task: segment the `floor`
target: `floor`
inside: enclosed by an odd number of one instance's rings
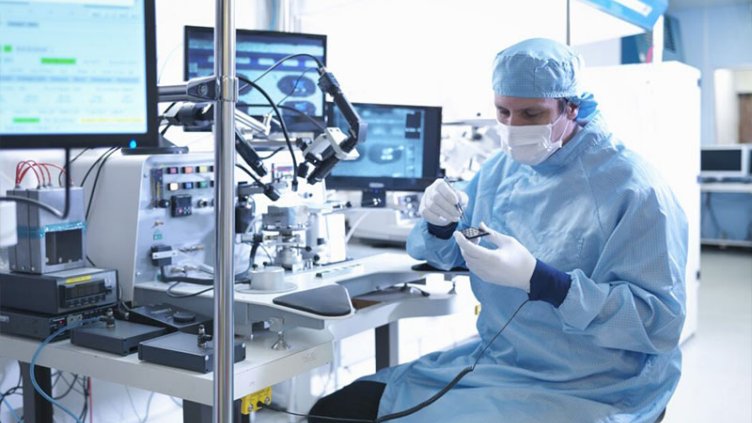
[[[677,390],[668,407],[664,423],[717,422],[752,423],[752,252],[748,250],[724,250],[705,248],[701,256],[701,282],[699,294],[698,332],[683,345],[683,374]]]

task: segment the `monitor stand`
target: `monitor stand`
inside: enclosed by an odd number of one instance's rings
[[[165,138],[161,135],[159,135],[159,142],[157,147],[147,147],[125,148],[121,149],[123,155],[146,155],[169,154],[187,154],[189,150],[187,146],[178,146]]]

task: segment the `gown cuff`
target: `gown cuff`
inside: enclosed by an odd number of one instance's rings
[[[453,222],[449,224],[444,226],[434,225],[430,223],[426,222],[427,226],[428,232],[438,238],[446,240],[452,237],[452,235],[456,228],[458,224],[457,222]]]
[[[529,300],[543,300],[558,308],[566,297],[571,285],[571,277],[566,273],[560,271],[540,260],[536,260],[535,268],[530,283],[530,287]]]

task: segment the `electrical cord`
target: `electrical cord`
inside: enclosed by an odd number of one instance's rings
[[[254,82],[244,77],[238,77],[239,80],[248,84],[262,94],[269,103],[269,104],[273,109],[280,122],[279,123],[283,133],[288,149],[290,153],[294,171],[296,176],[298,169],[297,160],[294,153],[292,144],[290,137],[283,119],[278,107],[273,101],[267,92]],[[297,176],[292,179],[292,190],[297,192]]]
[[[20,417],[18,415],[15,410],[5,398],[5,396],[1,397],[0,398],[0,406],[2,406],[2,404],[5,404],[9,410],[10,413],[14,420],[18,423],[22,421]]]
[[[271,158],[281,151],[285,149],[285,147],[278,147],[269,154],[265,156],[260,156],[258,157],[262,160],[266,160]]]
[[[106,162],[115,152],[119,151],[119,148],[115,148],[106,154],[99,166],[96,173],[89,198],[85,215],[85,220],[88,221],[94,197],[100,176],[102,170]]]
[[[166,293],[169,297],[178,299],[195,297],[214,289],[214,279],[209,279],[195,278],[183,276],[166,276],[165,266],[160,266],[160,273],[159,277],[162,282],[172,282],[172,284],[167,288]],[[191,283],[199,285],[212,285],[205,289],[189,294],[179,294],[174,292],[174,288],[178,286],[181,283]],[[235,284],[241,284],[246,283],[250,284],[250,279],[247,279],[245,275],[248,271],[242,273],[235,276]]]
[[[72,382],[71,381],[68,387],[64,393],[58,396],[52,397],[56,400],[59,400],[66,397],[73,389],[75,385],[75,384],[78,380],[79,376],[80,375],[74,374],[74,378]],[[61,371],[60,377],[62,377],[62,373]],[[67,380],[63,379],[63,380],[67,383]],[[53,386],[54,388],[54,383]]]
[[[30,362],[30,367],[29,371],[32,385],[37,393],[53,405],[59,408],[74,419],[78,423],[82,423],[83,419],[76,415],[62,404],[46,393],[39,385],[36,379],[35,372],[36,364],[40,354],[49,343],[60,335],[67,331],[80,326],[100,320],[97,318],[91,318],[71,323],[58,329],[42,341],[35,351]]]
[[[415,413],[430,405],[439,399],[455,386],[466,375],[474,370],[486,351],[514,319],[519,312],[530,300],[526,300],[520,304],[507,321],[479,353],[472,365],[461,370],[453,379],[434,395],[428,399],[414,406],[402,411],[386,415],[372,420],[368,419],[344,418],[340,418],[306,414],[293,412],[265,404],[261,402],[256,404],[260,407],[296,416],[309,418],[311,417],[324,420],[346,422],[358,422],[379,423],[404,417]]]
[[[66,177],[64,207],[62,212],[53,207],[50,206],[39,201],[27,198],[14,196],[0,196],[0,202],[15,202],[33,205],[49,212],[60,219],[65,219],[68,217],[70,209],[70,188],[71,184],[70,169],[70,149],[65,148],[65,173]]]
[[[284,57],[278,61],[256,78],[253,82],[257,82],[268,74],[273,70],[288,60],[297,57],[307,57],[311,58],[316,62],[318,67],[322,69],[323,65],[320,60],[316,57],[310,54],[304,53],[298,53]]]

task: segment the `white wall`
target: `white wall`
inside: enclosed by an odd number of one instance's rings
[[[752,93],[752,69],[742,69],[738,70],[734,70],[734,89],[737,93],[741,93],[746,94]]]
[[[739,104],[737,94],[734,85],[734,72],[729,69],[717,69],[714,73],[714,77],[715,127],[715,138],[717,144],[733,144],[738,143],[739,133]]]
[[[736,68],[752,65],[752,6],[749,2],[727,6],[714,6],[712,2],[707,2],[709,6],[678,11],[673,14],[680,22],[686,63],[701,70],[702,74],[701,88],[702,96],[702,145],[714,144],[720,141],[716,139],[715,124],[713,71],[722,68]]]

